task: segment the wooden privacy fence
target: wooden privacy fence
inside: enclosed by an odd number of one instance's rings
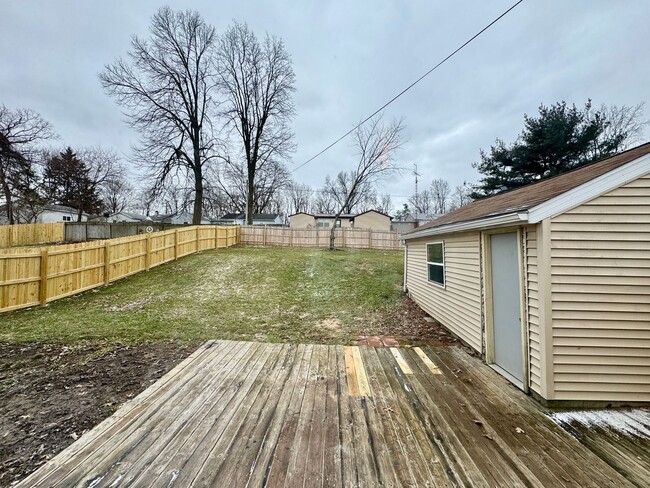
[[[330,229],[326,228],[308,228],[302,229],[283,227],[241,226],[241,244],[267,246],[310,247],[318,247],[325,248],[329,247]],[[339,248],[357,248],[395,250],[403,250],[403,245],[397,232],[352,228],[337,228],[335,232],[335,246]]]
[[[27,224],[5,225],[0,226],[0,248],[16,246],[22,246],[41,243],[51,243],[64,241],[65,237],[65,226],[64,222],[57,222],[53,223],[41,223]]]
[[[100,241],[34,248],[0,249],[0,312],[8,311],[46,303],[115,281],[119,279],[199,251],[232,246],[239,243],[239,227],[233,226],[200,225],[136,236]]]

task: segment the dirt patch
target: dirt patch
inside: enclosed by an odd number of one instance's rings
[[[409,296],[403,295],[399,305],[392,310],[388,319],[383,323],[379,325],[375,335],[388,336],[394,336],[398,338],[400,344],[425,344],[437,346],[458,346],[463,348],[471,355],[478,354],[437,321],[428,316]]]
[[[341,331],[342,327],[341,321],[335,318],[330,318],[317,322],[316,322],[315,326],[320,329],[323,329],[335,332]]]
[[[115,412],[122,403],[135,396],[163,375],[195,349],[199,344],[158,343],[131,346],[113,345],[68,346],[41,344],[0,344],[0,486],[7,486],[23,478],[64,449],[84,433]]]

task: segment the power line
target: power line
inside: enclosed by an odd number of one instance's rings
[[[450,54],[412,83],[384,104],[378,109],[355,126],[315,155],[292,170],[292,173],[303,167],[331,148],[349,135],[369,120],[395,101],[443,64],[459,52],[500,20],[521,3],[525,0],[519,0],[473,36],[465,42]]]

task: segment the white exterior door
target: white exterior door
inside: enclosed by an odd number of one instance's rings
[[[491,281],[493,330],[494,362],[501,369],[523,384],[524,380],[524,372],[522,342],[522,331],[520,299],[520,284],[518,264],[518,242],[517,233],[511,233],[495,234],[490,236]]]

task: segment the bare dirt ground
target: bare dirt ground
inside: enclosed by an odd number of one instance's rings
[[[122,403],[135,396],[163,375],[195,349],[199,344],[159,343],[126,346],[114,345],[81,345],[69,346],[32,343],[26,344],[12,344],[0,343],[0,486],[8,486],[23,478],[75,441],[81,435],[115,412]]]

